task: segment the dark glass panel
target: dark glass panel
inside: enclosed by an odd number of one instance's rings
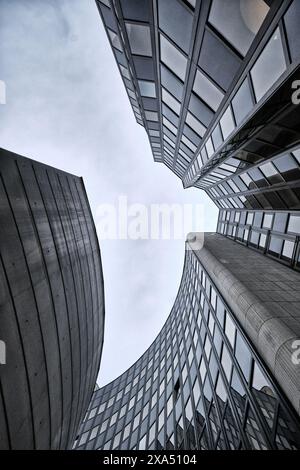
[[[250,90],[248,79],[246,78],[237,92],[235,96],[232,100],[232,105],[236,121],[239,126],[242,121],[253,108],[253,103],[252,96]]]
[[[179,0],[159,0],[158,5],[158,9],[159,27],[182,49],[187,53],[189,52],[189,46],[191,37],[193,21],[193,16],[189,9],[184,6]]]
[[[227,90],[240,65],[241,61],[236,54],[232,52],[225,46],[221,40],[220,40],[207,29],[204,34],[204,37],[200,55],[199,65],[222,89]],[[214,60],[211,60],[213,56]]]

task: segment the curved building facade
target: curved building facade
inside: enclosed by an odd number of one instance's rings
[[[0,366],[0,449],[66,449],[71,447],[94,390],[102,350],[104,323],[104,293],[100,251],[90,208],[82,179],[1,149],[0,154],[0,335],[1,345],[5,347],[5,359]]]
[[[300,323],[295,314],[300,274],[219,234],[205,234],[204,241],[196,234],[187,244],[182,278],[177,297],[168,319],[154,342],[138,361],[117,379],[95,392],[74,446],[78,449],[126,450],[199,449],[300,449],[300,379],[297,366],[291,362],[293,341],[299,337]],[[285,313],[278,314],[278,297],[285,295]],[[276,284],[271,288],[271,278],[276,278]]]

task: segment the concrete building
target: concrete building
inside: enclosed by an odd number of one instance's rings
[[[253,449],[300,449],[300,365],[292,363],[293,342],[300,337],[299,309],[300,305],[300,281],[298,273],[221,235],[206,233],[203,246],[196,235],[189,237],[181,283],[172,311],[157,338],[140,359],[117,379],[95,392],[75,444],[78,449]]]
[[[300,449],[300,366],[295,354],[300,335],[299,301],[300,177],[300,151],[299,112],[296,81],[300,71],[300,2],[296,0],[273,1],[253,0],[149,0],[96,0],[97,5],[137,121],[147,132],[155,161],[166,164],[182,181],[184,187],[194,186],[205,191],[220,209],[217,234],[205,234],[204,245],[197,234],[189,238],[181,284],[172,311],[156,340],[138,361],[117,379],[95,392],[74,447],[84,449]]]
[[[205,190],[221,208],[264,208],[267,203],[285,207],[281,197],[266,201],[262,195],[258,198],[247,193],[251,186],[243,180],[238,184],[233,180],[236,175],[299,145],[300,139],[298,120],[299,88],[300,33],[299,29],[300,5],[298,0],[204,0],[96,0],[97,5],[137,121],[147,132],[155,161],[164,163],[182,180],[184,187],[195,186]],[[299,206],[299,185],[292,184],[291,178],[287,191]],[[249,179],[255,186],[260,179],[260,173],[253,169]],[[266,185],[280,184],[281,180],[275,178]],[[275,171],[281,173],[283,168],[280,164]],[[264,167],[265,172],[271,177],[268,167]]]
[[[103,280],[100,253],[95,229],[87,197],[82,179],[1,149],[0,154],[0,340],[5,345],[6,359],[0,363],[0,449],[65,449],[72,446],[78,427],[84,416],[94,389],[102,351],[104,324],[104,301]]]

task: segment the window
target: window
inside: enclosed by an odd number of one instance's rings
[[[154,137],[160,137],[160,133],[159,131],[150,129],[149,131],[149,135],[153,136]]]
[[[235,333],[236,329],[234,324],[231,318],[227,312],[226,316],[225,331],[225,333],[232,347],[233,348],[234,348],[235,338]]]
[[[252,78],[256,99],[258,102],[282,74],[286,70],[286,65],[280,31],[278,27],[275,32],[267,44],[250,72]]]
[[[234,0],[213,0],[209,17],[209,21],[235,48],[244,56],[245,56],[266,15],[268,14],[269,8],[264,0],[252,0],[248,1]]]
[[[91,440],[95,438],[97,436],[98,432],[99,426],[97,426],[93,428],[90,435],[89,440]]]
[[[172,133],[176,135],[177,133],[177,128],[167,119],[163,116],[163,123]]]
[[[187,114],[186,121],[189,126],[197,133],[201,136],[202,138],[206,130],[206,127],[199,121],[189,112]]]
[[[300,232],[300,216],[291,215],[289,221],[288,228],[288,232],[296,233],[299,234]]]
[[[215,127],[215,128],[213,132],[212,133],[212,138],[214,145],[215,149],[216,149],[222,144],[223,140],[219,124]]]
[[[180,111],[181,104],[167,91],[163,88],[162,89],[162,100],[178,115],[179,115]]]
[[[284,20],[286,27],[286,31],[288,39],[290,52],[291,52],[292,62],[299,60],[300,42],[299,27],[300,5],[298,0],[294,0],[287,12],[284,18]]]
[[[158,3],[158,8],[159,26],[184,52],[188,53],[189,51],[190,40],[192,31],[193,17],[192,13],[178,0],[160,0]]]
[[[196,73],[193,89],[197,95],[201,98],[215,111],[216,111],[220,104],[223,98],[224,94],[204,75],[201,71],[197,70]]]
[[[209,159],[213,154],[214,152],[214,150],[211,138],[210,137],[207,141],[205,147],[206,145],[207,154]]]
[[[224,343],[223,348],[222,355],[222,359],[221,361],[223,369],[228,380],[228,381],[230,380],[232,365],[232,361],[229,353],[227,348]]]
[[[260,169],[267,178],[268,176],[268,178],[277,174],[277,172],[274,166],[271,162],[269,162],[260,166]]]
[[[202,101],[193,93],[191,93],[190,101],[189,105],[189,109],[205,126],[209,125],[214,115],[213,111]]]
[[[112,43],[112,46],[120,50],[121,51],[123,51],[123,49],[119,38],[118,35],[109,29],[108,28],[108,32]]]
[[[245,377],[247,381],[249,380],[251,364],[252,364],[252,357],[248,347],[239,332],[237,332],[236,342],[235,355]]]
[[[161,55],[161,59],[164,63],[166,65],[180,78],[184,81],[186,71],[187,61],[186,57],[177,49],[165,38],[160,34]]]
[[[294,247],[295,246],[294,242],[287,240],[284,241],[284,242],[282,254],[285,257],[291,259],[293,255]]]
[[[204,36],[203,42],[200,54],[199,64],[206,74],[212,78],[223,90],[227,90],[240,65],[241,60],[223,44],[221,40],[220,40],[208,30],[206,30]]]
[[[182,98],[183,86],[179,79],[175,78],[177,77],[165,67],[161,64],[161,81],[162,85],[166,88],[179,100]]]
[[[154,98],[156,97],[155,84],[154,82],[138,80],[139,88],[140,88],[141,96]]]
[[[270,229],[272,227],[273,215],[274,214],[264,214],[263,223],[263,227],[266,228]]]
[[[147,111],[145,111],[145,115],[147,120],[154,121],[158,121],[158,116],[157,112]]]
[[[150,33],[150,28],[147,26],[136,24],[126,23],[126,28],[132,54],[143,55],[148,56],[152,56],[151,40]]]
[[[230,106],[229,105],[227,109],[224,113],[220,121],[220,124],[225,141],[227,138],[231,133],[234,130],[235,126],[233,118],[232,113]]]
[[[248,188],[252,182],[252,180],[249,176],[248,173],[243,173],[245,174],[241,174],[240,177],[246,185]]]
[[[246,78],[240,87],[235,96],[232,100],[232,106],[235,118],[238,125],[239,125],[251,110],[253,106],[253,102],[250,90],[248,79]]]

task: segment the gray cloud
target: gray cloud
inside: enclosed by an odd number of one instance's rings
[[[152,203],[205,203],[205,218],[200,229],[215,230],[217,209],[205,194],[195,189],[183,190],[180,180],[162,165],[154,163],[145,131],[136,123],[95,5],[93,0],[0,0],[0,78],[7,83],[7,105],[0,105],[0,146],[78,175],[83,176],[93,213],[102,202],[116,204],[119,194],[127,194],[129,202],[138,202],[148,205]],[[131,365],[154,339],[168,315],[174,301],[180,280],[184,254],[183,241],[147,241],[103,240],[101,244],[105,282],[106,304],[106,325],[104,353],[99,379],[102,384],[108,382]]]

